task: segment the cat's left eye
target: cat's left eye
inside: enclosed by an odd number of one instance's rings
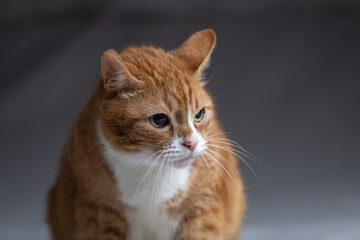
[[[194,120],[197,122],[199,122],[203,120],[205,115],[205,109],[203,108],[195,115]]]
[[[154,127],[159,128],[165,127],[165,126],[169,124],[169,120],[167,115],[163,114],[156,114],[152,116],[149,119],[150,122]]]

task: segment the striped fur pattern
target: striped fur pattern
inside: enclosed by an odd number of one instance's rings
[[[194,34],[176,50],[168,51],[150,46],[138,46],[128,47],[119,53],[114,50],[107,50],[101,58],[101,77],[94,92],[85,106],[76,119],[64,151],[57,181],[49,193],[48,204],[48,220],[54,240],[96,240],[140,240],[144,239],[209,240],[235,240],[240,229],[245,207],[245,199],[242,180],[238,170],[232,142],[224,134],[217,119],[212,98],[205,90],[202,74],[209,62],[210,56],[215,44],[215,33],[211,30],[204,30]],[[169,120],[163,127],[156,127],[148,120],[156,114],[165,114]],[[204,111],[203,119],[197,121],[200,111]]]

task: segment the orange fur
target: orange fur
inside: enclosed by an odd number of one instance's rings
[[[121,193],[117,188],[114,175],[104,158],[102,146],[99,141],[97,126],[100,120],[102,133],[116,151],[134,153],[147,149],[155,152],[161,150],[162,144],[166,144],[172,140],[173,136],[187,137],[191,132],[186,119],[189,105],[193,113],[205,106],[206,116],[203,121],[195,124],[195,128],[204,137],[226,138],[216,118],[212,100],[210,96],[203,87],[202,72],[208,63],[210,54],[215,44],[215,33],[211,30],[204,30],[194,34],[181,46],[176,50],[168,52],[154,47],[130,47],[122,51],[119,55],[113,50],[108,50],[102,57],[102,76],[94,92],[84,108],[76,119],[64,151],[59,174],[56,182],[49,195],[48,202],[48,220],[54,240],[88,239],[125,239],[129,228],[125,210],[131,207],[121,201]],[[235,240],[242,221],[245,206],[245,200],[241,176],[234,168],[237,164],[236,158],[230,152],[220,148],[208,146],[222,167],[206,155],[204,159],[198,157],[192,162],[190,175],[187,186],[174,197],[161,204],[169,218],[178,220],[179,224],[174,235],[174,239],[210,239]],[[165,113],[172,119],[171,126],[161,129],[149,125],[148,117],[159,112]]]

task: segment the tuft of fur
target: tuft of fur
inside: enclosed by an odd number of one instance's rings
[[[177,49],[167,52],[162,49],[149,46],[129,47],[118,53],[114,50],[106,51],[101,60],[102,74],[94,92],[75,121],[64,151],[57,180],[48,196],[48,220],[54,240],[115,239],[139,240],[144,239],[186,239],[231,240],[236,239],[242,220],[245,208],[245,197],[240,172],[236,169],[237,161],[216,117],[212,99],[203,87],[202,72],[208,64],[210,56],[215,44],[215,33],[211,30],[204,30],[194,34]],[[149,122],[149,117],[160,113],[167,114],[170,123],[162,128],[156,128]],[[184,142],[196,138],[198,142],[195,149],[190,151]],[[195,115],[203,108],[205,109],[205,118],[199,122],[193,120]]]

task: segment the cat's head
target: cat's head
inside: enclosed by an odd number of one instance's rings
[[[203,71],[207,65],[216,40],[215,33],[211,30],[204,30],[194,34],[177,49],[167,52],[162,49],[144,46],[127,48],[119,54],[114,50],[109,50],[104,53],[101,59],[102,77],[103,82],[100,109],[101,130],[103,135],[112,148],[118,151],[128,153],[146,151],[154,154],[148,162],[161,161],[177,166],[183,166],[192,162],[194,158],[202,154],[205,149],[206,138],[211,132],[215,116],[212,99],[204,88],[204,83],[201,78]]]

